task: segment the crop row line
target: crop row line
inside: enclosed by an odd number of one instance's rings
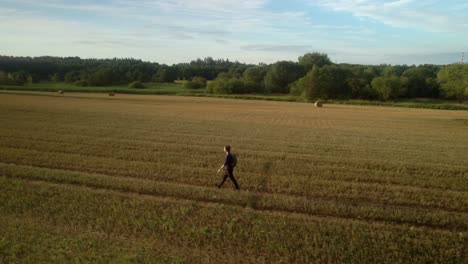
[[[285,197],[305,199],[317,199],[325,201],[339,201],[343,203],[354,205],[361,204],[375,206],[383,206],[391,208],[417,208],[421,209],[441,211],[449,213],[468,213],[468,202],[465,198],[465,206],[459,207],[452,207],[448,208],[437,204],[423,204],[412,201],[395,201],[387,198],[386,200],[377,199],[386,194],[380,194],[378,198],[371,194],[366,194],[365,198],[362,196],[354,197],[346,194],[339,196],[331,196],[326,194],[329,192],[311,194],[293,193],[285,191],[250,190],[249,193],[254,193],[274,195],[279,195]],[[123,176],[118,174],[98,173],[89,174],[89,172],[78,170],[74,170],[59,168],[52,168],[44,166],[34,165],[25,165],[14,163],[9,164],[0,162],[0,168],[8,170],[9,166],[13,166],[17,168],[29,169],[32,171],[36,169],[58,173],[77,174],[76,178],[82,175],[92,175],[96,177],[102,176],[108,178],[119,179],[123,181],[134,181],[147,182],[150,184],[158,184],[166,186],[181,186],[185,188],[193,187],[202,188],[211,188],[207,185],[188,184],[176,181],[167,181],[152,179],[145,179],[128,176]],[[361,184],[349,183],[342,188],[353,188],[360,187],[363,189],[374,189],[386,186],[376,185],[372,185],[362,186]],[[315,181],[315,185],[325,186],[337,186],[334,181],[323,180]],[[432,196],[441,195],[437,193],[427,193],[426,195]],[[421,190],[416,189],[412,191],[421,195]],[[451,206],[455,202],[452,200]],[[403,190],[397,190],[398,193]],[[458,197],[450,197],[455,199]]]
[[[465,210],[466,206],[466,192],[448,191],[438,192],[428,189],[420,189],[413,187],[390,186],[373,183],[369,184],[350,181],[330,181],[329,179],[312,181],[290,178],[285,182],[279,180],[284,178],[280,177],[275,185],[271,185],[268,189],[274,190],[275,192],[299,195],[307,195],[309,191],[323,195],[329,196],[333,193],[336,196],[343,198],[353,197],[357,196],[362,197],[376,199],[380,202],[394,201],[401,204],[421,204],[432,207],[439,208],[449,208],[452,210]],[[129,177],[134,179],[136,178],[155,179],[152,177],[148,177],[151,169],[158,174],[156,180],[166,182],[189,182],[192,184],[202,186],[209,186],[213,184],[213,180],[206,177],[210,170],[206,169],[175,171],[176,167],[171,164],[163,166],[151,168],[141,168],[140,163],[128,163],[124,166],[120,164],[107,164],[109,160],[84,157],[74,154],[67,158],[62,155],[44,155],[45,153],[28,151],[32,155],[26,155],[26,153],[17,153],[16,158],[12,157],[14,152],[8,151],[9,154],[2,159],[6,162],[11,162],[19,164],[30,165],[46,168],[55,168],[92,173],[103,173],[109,175]],[[243,185],[254,190],[265,190],[259,182],[252,178],[244,175],[245,179]],[[177,172],[181,177],[166,176],[161,174],[161,170],[165,170],[168,169],[165,174]],[[85,166],[75,163],[81,158],[89,158],[81,162],[88,164]],[[307,187],[306,189],[298,188],[298,186]],[[190,173],[193,177],[185,177]]]
[[[4,150],[4,154],[0,150],[0,154],[5,162],[9,162],[46,167],[51,167],[75,170],[94,173],[96,172],[122,176],[135,175],[140,175],[131,177],[136,178],[152,178],[155,172],[159,180],[178,182],[182,177],[186,182],[189,178],[191,183],[205,184],[209,184],[210,180],[206,178],[206,174],[212,171],[207,168],[182,168],[178,165],[174,164],[157,164],[138,162],[132,162],[126,161],[125,166],[120,163],[115,163],[113,159],[86,156],[75,154],[69,154],[10,148],[0,148]],[[419,188],[420,191],[426,192],[438,190],[434,188],[421,188],[408,185],[401,185],[381,184],[376,186],[386,187],[384,189],[399,187],[404,188],[413,192]],[[319,175],[317,179],[326,179],[337,183],[358,184],[358,182],[353,177],[339,178],[326,176],[325,178]],[[259,184],[254,181],[260,180],[266,176],[259,174],[252,178],[247,176],[246,183],[253,188]],[[289,187],[292,181],[300,185],[304,184],[303,180],[287,177],[287,183],[280,178],[274,180],[282,185],[281,181]],[[192,177],[185,177],[181,174],[179,178],[175,178],[171,176],[160,174],[163,169],[166,173],[191,173]],[[449,195],[449,193],[462,195],[466,192],[461,192],[456,190],[443,191]],[[374,181],[367,183],[361,180],[359,184],[379,184]],[[151,167],[144,167],[146,163]],[[308,178],[308,185],[312,182]],[[248,176],[254,176],[252,173]],[[284,187],[290,190],[286,185]],[[396,189],[395,192],[401,192]]]
[[[215,146],[201,143],[193,143],[193,140],[187,140],[184,138],[179,142],[173,139],[167,139],[163,137],[155,138],[151,140],[139,138],[137,139],[133,138],[123,139],[112,135],[102,138],[77,134],[56,134],[52,133],[34,134],[34,136],[30,133],[22,136],[20,131],[15,131],[7,135],[1,135],[0,137],[7,138],[21,139],[47,142],[54,143],[60,142],[70,144],[74,142],[78,142],[82,145],[87,145],[109,147],[116,147],[122,149],[137,150],[148,149],[149,146],[168,145],[176,146],[180,149],[197,149],[202,148],[206,151],[207,148],[211,154],[219,151]],[[308,160],[313,157],[323,159],[323,155],[314,154],[309,152],[300,152],[282,149],[280,150],[276,149],[268,150],[264,149],[258,150],[246,145],[243,152],[248,152],[251,157],[255,154],[262,154],[272,158],[284,155],[290,156],[297,160]],[[418,167],[427,166],[436,168],[453,169],[453,166],[449,166],[445,163],[418,163]],[[359,149],[352,149],[353,156],[351,163],[371,162],[371,159],[358,158],[355,156]],[[398,161],[398,165],[395,162],[394,166],[399,166],[405,165],[417,168],[414,164],[410,162]],[[338,148],[334,147],[331,151],[335,152],[337,151],[347,153],[352,150],[342,147]],[[330,160],[325,161],[335,165],[343,163]],[[125,146],[125,144],[138,145],[138,148]],[[418,153],[414,153],[415,157],[420,155]],[[313,148],[318,148],[316,143]],[[362,150],[363,153],[369,151],[367,150]],[[198,138],[196,142],[201,142]],[[111,142],[115,144],[108,144]],[[210,142],[213,142],[211,138]]]
[[[192,136],[196,138],[206,137],[211,140],[215,138],[222,139],[225,141],[229,141],[233,139],[219,132],[210,134],[205,132],[203,133],[194,133],[193,127],[189,132],[180,132],[180,130],[174,131],[176,130],[167,131],[167,122],[164,126],[162,122],[160,126],[156,126],[149,129],[137,128],[129,126],[125,126],[126,135],[138,135],[138,137],[146,137],[143,135],[156,134],[166,134],[172,137],[175,135],[179,135],[183,137],[188,137]],[[250,138],[243,134],[242,140],[250,142],[265,142],[269,144],[272,142],[283,142],[286,144],[290,143],[290,140],[282,139],[264,138],[252,137]],[[100,125],[98,130],[107,131],[117,131],[123,128],[120,126],[106,126]],[[381,136],[373,140],[369,137],[366,137],[366,141],[369,146],[378,146],[382,139]],[[73,131],[77,132],[77,127],[80,127],[82,131],[89,133],[89,124],[78,125],[73,122]],[[49,132],[57,131],[60,127],[54,126],[51,128],[44,127],[44,122],[38,122],[38,124],[43,130],[47,130]],[[401,138],[398,138],[395,143],[399,146],[405,145]],[[450,145],[445,141],[443,141],[438,145],[442,147]],[[347,140],[353,140],[354,137],[348,135]],[[400,148],[389,148],[389,150],[400,150]],[[408,142],[414,143],[415,140],[407,139]],[[186,128],[186,124],[185,126],[181,126],[181,128]],[[15,123],[15,128],[19,125]],[[427,133],[423,136],[427,138]],[[28,127],[32,126],[28,123]],[[60,134],[64,134],[63,130]],[[389,141],[388,137],[385,141]],[[379,146],[380,151],[382,146]],[[134,134],[131,134],[133,130]],[[447,149],[451,149],[448,146]],[[456,145],[452,147],[457,147]]]
[[[251,159],[259,159],[254,153],[265,155],[265,160],[283,159],[288,154],[288,160],[294,160],[294,162],[304,162],[304,164],[310,164],[310,158],[313,157],[321,161],[314,164],[314,168],[324,166],[332,166],[336,169],[346,169],[347,172],[351,169],[360,170],[364,169],[365,171],[372,170],[373,173],[378,172],[382,173],[401,168],[402,164],[395,164],[391,166],[387,164],[376,163],[375,161],[367,160],[364,166],[361,160],[357,160],[354,158],[351,160],[347,159],[338,161],[325,159],[319,155],[302,154],[298,155],[282,153],[274,154],[270,152],[260,151],[250,151],[245,157],[244,161],[248,162]],[[182,156],[188,151],[199,155],[200,148],[203,148],[204,155],[200,155],[205,158],[207,154],[215,156],[216,151],[214,147],[210,147],[205,145],[185,149],[185,145],[181,148],[179,143],[171,142],[163,143],[150,141],[143,145],[143,149],[149,146],[154,146],[149,150],[152,152],[160,152],[163,147],[165,154],[177,154],[173,156]],[[39,142],[45,142],[65,145],[73,148],[83,150],[82,148],[66,141],[40,138],[21,138],[23,142],[17,143],[12,142],[8,145],[8,138],[13,139],[18,139],[14,136],[3,137],[7,147],[17,147],[16,144],[20,144],[24,142],[33,142],[35,146]],[[121,144],[106,144],[107,139],[103,141],[94,140],[87,144],[85,140],[81,140],[79,145],[90,146],[94,148],[98,146],[105,148],[112,148],[116,145],[116,149],[120,149],[130,151],[137,151],[141,153],[141,149],[134,147],[125,147]],[[435,172],[444,173],[444,177],[453,177],[464,178],[463,171],[463,167],[456,169],[451,166],[451,175],[446,175],[448,168],[442,168],[433,164],[434,168],[431,172],[432,176]],[[421,165],[407,165],[411,167],[404,166],[404,171],[398,171],[398,173],[410,173],[413,179],[416,175],[427,176],[424,172],[420,171]],[[143,161],[147,159],[137,159],[138,155],[132,155],[131,160],[139,160]],[[167,146],[175,146],[180,149],[176,150]],[[53,152],[53,146],[46,146],[46,148],[51,148]],[[112,151],[107,151],[110,153],[116,153]],[[27,148],[33,148],[31,145]],[[156,151],[157,146],[159,149]],[[100,155],[106,157],[106,155]],[[125,159],[130,159],[126,157]]]
[[[278,182],[279,186],[270,186],[267,189],[255,182],[247,181],[250,177],[245,179],[242,185],[249,189],[271,193],[275,193],[305,197],[326,197],[332,199],[345,199],[367,201],[374,201],[379,204],[383,204],[421,207],[429,209],[433,208],[456,212],[463,212],[468,210],[468,204],[465,193],[453,191],[444,191],[443,193],[415,187],[399,187],[376,184],[372,184],[349,182],[340,182],[323,179],[314,180],[312,184],[309,180],[305,183],[300,180],[293,179],[289,179],[286,183]],[[141,176],[145,176],[140,172],[133,170],[125,170],[121,169],[111,170],[95,168],[88,163],[88,168],[81,166],[65,166],[63,161],[58,165],[50,166],[43,163],[44,162],[25,163],[18,160],[10,160],[10,162],[14,162],[19,165],[23,164],[40,168],[57,169],[87,173],[98,173],[131,179],[150,179],[154,181],[179,184],[188,182],[192,185],[197,186],[211,186],[213,180],[206,178],[207,170],[201,170],[198,172],[204,180],[199,180],[185,177],[173,178],[163,176],[156,179],[145,177],[135,177],[135,173]],[[297,188],[297,186],[306,186],[306,189]],[[185,172],[193,174],[193,172]]]
[[[368,204],[343,204],[339,201],[311,200],[312,199],[274,194],[251,192],[237,194],[229,193],[225,195],[219,191],[201,187],[157,183],[145,181],[141,182],[132,182],[127,179],[117,178],[104,175],[95,176],[89,175],[72,176],[55,172],[35,172],[27,169],[21,173],[5,171],[2,173],[6,177],[77,186],[82,186],[104,190],[111,190],[126,193],[165,197],[189,200],[200,202],[206,202],[244,207],[250,207],[257,210],[290,213],[355,220],[375,221],[393,224],[416,226],[455,231],[465,231],[468,227],[463,220],[468,216],[464,213],[430,212],[416,208],[392,207],[372,206]]]
[[[445,190],[449,187],[454,191],[464,191],[464,189],[458,189],[466,187],[462,182],[466,180],[462,177],[456,182],[450,181],[451,186],[443,186],[449,183],[444,179],[440,179],[440,177],[432,176],[427,176],[419,180],[425,180],[421,182],[415,181],[418,179],[403,179],[408,181],[404,183],[395,179],[395,175],[391,174],[390,178],[378,177],[371,177],[363,176],[360,174],[351,174],[349,168],[334,168],[330,167],[329,170],[334,173],[338,171],[342,171],[353,176],[340,175],[339,177],[333,176],[331,179],[339,181],[351,182],[374,183],[378,183],[397,186],[404,186],[415,187],[415,186],[426,189],[440,189]],[[128,160],[127,158],[113,157],[108,157],[104,155],[98,155],[86,153],[86,155],[81,154],[77,154],[72,151],[62,150],[49,150],[45,151],[41,148],[10,146],[8,147],[0,147],[0,149],[4,149],[17,150],[25,152],[38,152],[42,154],[46,153],[57,154],[80,157],[78,160],[96,158],[104,159],[108,161],[122,161],[128,163],[137,163],[141,165],[146,164],[150,165],[150,167],[158,166],[166,167],[167,163],[162,165],[158,163],[138,160]],[[179,168],[180,166],[172,165],[173,168]],[[291,173],[299,173],[294,171]],[[309,174],[307,178],[311,178]],[[433,179],[433,181],[429,181],[429,179]],[[191,169],[197,169],[196,167]],[[375,175],[374,171],[372,175]],[[432,185],[428,185],[429,182]],[[438,182],[439,186],[436,185]]]

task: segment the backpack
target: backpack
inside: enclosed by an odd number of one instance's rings
[[[232,156],[232,162],[231,164],[233,168],[236,167],[238,159],[236,154],[231,154]]]

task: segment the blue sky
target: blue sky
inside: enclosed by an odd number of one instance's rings
[[[95,1],[85,0],[68,1],[63,0],[0,0],[0,54],[19,56],[79,56],[85,58],[98,58],[129,57],[169,64],[183,62],[205,57],[222,58],[250,63],[270,63],[282,60],[296,61],[299,56],[307,52],[326,52],[335,63],[375,64],[422,64],[426,63],[445,64],[458,61],[462,52],[468,51],[468,1],[364,0],[291,0],[287,1],[267,0],[102,0]]]

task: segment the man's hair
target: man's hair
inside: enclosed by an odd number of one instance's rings
[[[223,147],[228,151],[229,153],[231,149],[232,148],[228,145],[227,145]]]

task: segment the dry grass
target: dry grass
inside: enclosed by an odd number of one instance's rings
[[[399,262],[449,262],[462,263],[467,260],[468,202],[468,164],[466,160],[468,141],[466,112],[332,105],[319,109],[307,104],[161,96],[123,95],[112,97],[102,94],[12,94],[0,93],[0,261],[59,262],[67,261],[168,262],[368,262],[390,263]],[[223,158],[222,147],[229,143],[240,157],[236,176],[243,191],[239,193],[230,190],[230,182],[221,191],[214,188],[221,178],[215,173]]]

